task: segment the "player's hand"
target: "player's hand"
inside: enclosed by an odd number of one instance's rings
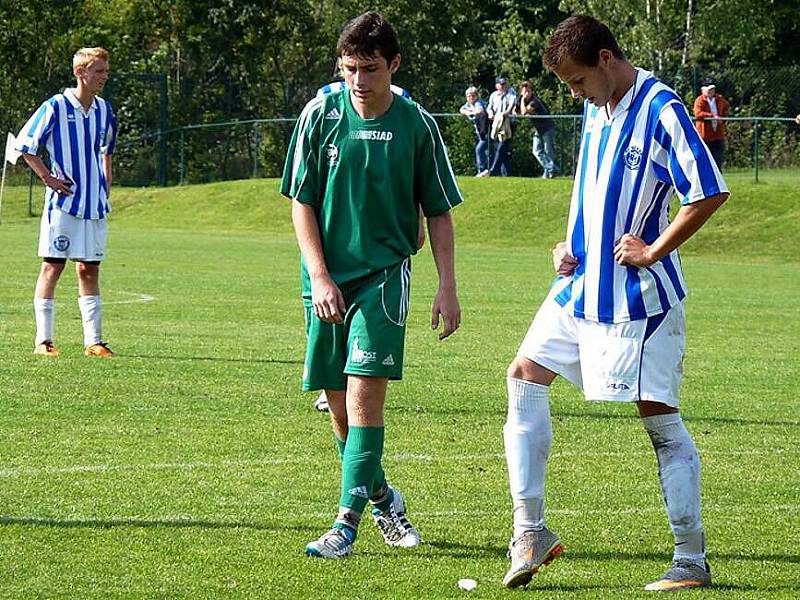
[[[655,261],[650,252],[650,247],[640,238],[631,234],[625,234],[619,240],[614,249],[614,257],[616,262],[621,265],[626,266],[648,267],[654,263]]]
[[[48,174],[43,178],[43,183],[49,188],[62,195],[72,195],[72,190],[73,182],[67,179],[60,179]]]
[[[455,289],[447,289],[439,288],[433,304],[431,326],[433,330],[439,329],[440,317],[444,319],[444,325],[438,336],[439,341],[445,339],[459,328],[461,320],[461,310]]]
[[[312,291],[312,304],[316,315],[324,322],[342,324],[346,310],[346,305],[342,293],[333,281],[329,276],[312,279],[311,283]]]
[[[577,259],[569,254],[567,250],[567,245],[565,241],[557,243],[552,252],[554,268],[558,276],[571,276],[578,264]]]

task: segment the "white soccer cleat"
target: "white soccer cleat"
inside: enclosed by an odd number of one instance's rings
[[[329,407],[327,397],[325,392],[323,391],[316,400],[314,405],[316,410],[322,412],[329,412]]]
[[[711,585],[711,575],[710,568],[707,562],[700,564],[687,559],[678,558],[673,560],[671,567],[660,579],[645,586],[645,591],[675,591],[699,587],[706,587]]]
[[[353,552],[355,537],[355,531],[348,527],[340,528],[334,527],[324,534],[318,539],[307,544],[305,551],[306,555],[311,557],[333,559],[339,559],[349,556]]]
[[[527,585],[540,568],[549,564],[563,552],[563,547],[555,534],[545,527],[541,530],[535,531],[527,531],[511,541],[508,553],[512,563],[503,581],[504,585],[509,588],[514,588]]]
[[[388,509],[382,511],[373,507],[372,516],[383,537],[386,544],[396,547],[403,547],[408,548],[418,546],[421,542],[421,538],[417,529],[412,526],[406,515],[407,511],[403,496],[397,489],[390,486],[390,490],[393,495],[393,499]]]

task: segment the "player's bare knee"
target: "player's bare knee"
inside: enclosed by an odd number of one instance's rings
[[[94,263],[82,262],[76,262],[76,272],[79,278],[84,281],[97,281],[99,277],[99,265]]]
[[[543,367],[530,359],[517,355],[507,369],[507,378],[518,379],[543,385],[549,385],[555,377],[556,374]]]
[[[40,275],[43,279],[49,280],[58,279],[63,271],[65,266],[65,262],[57,262],[43,261],[41,266]]]

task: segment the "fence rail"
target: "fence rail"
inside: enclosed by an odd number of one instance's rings
[[[269,118],[261,119],[233,120],[176,127],[121,141],[118,145],[115,160],[115,179],[123,184],[140,185],[195,183],[258,177],[275,177],[280,175],[295,118]],[[764,168],[800,166],[800,129],[793,118],[766,116],[739,116],[719,118],[729,123],[726,166],[753,170],[755,182]],[[533,120],[546,117],[557,122],[556,142],[557,158],[563,174],[573,173],[579,144],[581,115],[559,113],[559,115],[515,117],[515,129],[512,141],[512,175],[535,176],[541,172],[530,151],[534,131]],[[474,173],[474,129],[466,118],[457,113],[434,113],[448,147],[454,168],[459,175]]]

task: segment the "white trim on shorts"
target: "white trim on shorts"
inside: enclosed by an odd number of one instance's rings
[[[84,219],[73,216],[56,208],[48,210],[46,206],[41,217],[38,256],[46,258],[70,259],[80,261],[102,261],[105,257],[107,238],[107,219]]]
[[[679,303],[662,315],[623,323],[600,323],[577,318],[559,305],[550,294],[539,309],[519,349],[518,354],[562,376],[581,390],[587,400],[633,402],[642,400],[658,402],[677,409],[683,370],[683,359],[685,347],[685,324],[683,304]]]

